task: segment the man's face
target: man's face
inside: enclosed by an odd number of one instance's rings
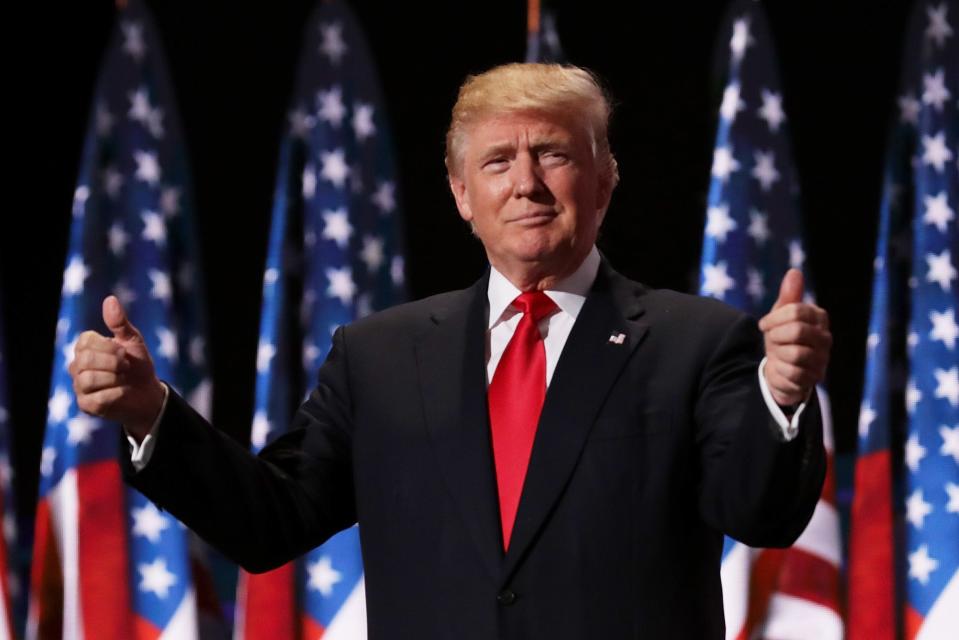
[[[576,269],[594,244],[611,192],[610,180],[597,165],[585,126],[573,118],[538,112],[520,112],[491,116],[474,123],[466,132],[460,166],[449,179],[460,215],[469,222],[482,242],[492,265],[517,284],[516,278],[525,281],[564,277]]]

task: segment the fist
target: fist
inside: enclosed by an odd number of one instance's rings
[[[78,339],[69,369],[79,409],[89,414],[122,423],[128,432],[138,440],[142,440],[149,431],[162,406],[166,391],[163,385],[156,376],[154,366],[142,335],[130,322],[122,306],[115,296],[108,296],[103,303],[103,320],[114,336],[106,337],[92,331],[83,332]]]
[[[828,315],[822,308],[802,301],[804,283],[802,273],[796,269],[790,269],[783,278],[778,298],[770,312],[760,320],[759,327],[764,335],[765,351],[767,360],[763,372],[766,382],[775,401],[782,406],[794,405],[806,401],[815,385],[824,379],[832,343]]]

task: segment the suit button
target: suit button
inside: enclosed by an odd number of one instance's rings
[[[497,600],[500,605],[507,606],[512,604],[516,601],[517,597],[514,591],[507,589],[500,592],[497,596]]]

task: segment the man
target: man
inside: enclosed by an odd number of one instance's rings
[[[802,275],[787,273],[776,306],[759,324],[719,302],[648,288],[617,275],[599,256],[594,243],[618,176],[606,137],[609,104],[592,75],[578,68],[528,64],[503,66],[469,79],[460,90],[447,140],[447,168],[456,206],[485,247],[492,269],[472,287],[404,305],[338,329],[314,390],[298,412],[290,431],[256,457],[214,429],[156,378],[142,340],[114,297],[104,302],[104,319],[114,338],[83,333],[72,368],[80,408],[124,423],[133,454],[122,459],[128,481],[253,572],[272,568],[303,553],[339,530],[359,522],[364,556],[370,638],[722,638],[723,626],[719,568],[723,532],[755,546],[787,546],[800,534],[814,509],[825,471],[820,420],[812,388],[824,374],[831,340],[825,311],[801,301]]]

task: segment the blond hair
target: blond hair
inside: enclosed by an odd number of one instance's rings
[[[450,175],[458,175],[462,165],[463,148],[468,128],[481,119],[502,114],[527,111],[576,116],[581,117],[591,138],[593,153],[601,169],[615,186],[618,181],[618,168],[608,143],[608,124],[611,111],[610,101],[597,78],[588,70],[570,65],[531,63],[512,63],[495,67],[479,75],[468,76],[461,87],[455,104],[446,138],[446,166]]]

